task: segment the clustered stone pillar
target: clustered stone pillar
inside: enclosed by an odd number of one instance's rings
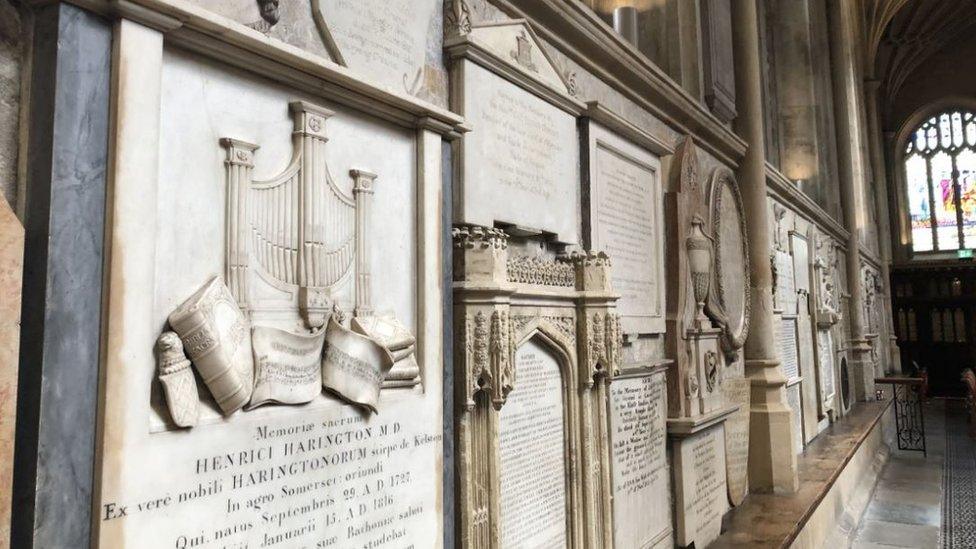
[[[861,155],[861,138],[858,109],[860,105],[855,92],[857,84],[854,74],[854,54],[852,47],[849,6],[842,2],[831,2],[829,8],[831,79],[834,105],[839,107],[834,118],[837,135],[839,178],[845,228],[849,231],[846,266],[847,286],[850,294],[848,312],[849,318],[851,362],[856,373],[853,385],[856,398],[861,401],[873,397],[875,374],[871,359],[871,347],[864,334],[863,304],[864,296],[861,269],[860,235],[863,212],[858,211],[858,184],[863,185],[864,171]]]
[[[879,241],[882,285],[882,304],[886,330],[880,337],[888,339],[879,343],[889,345],[890,363],[885,366],[894,373],[901,373],[900,351],[893,328],[894,324],[891,304],[890,275],[890,264],[892,260],[891,232],[888,203],[889,189],[882,137],[881,122],[879,110],[879,94],[880,82],[874,78],[865,80],[865,106],[869,139],[868,143],[874,184],[874,191],[878,208]]]
[[[751,380],[749,471],[750,490],[756,492],[793,492],[798,488],[797,463],[792,447],[793,433],[792,411],[786,404],[785,380],[775,348],[769,234],[767,216],[767,197],[758,22],[756,0],[734,0],[732,5],[733,43],[735,54],[735,79],[738,116],[735,122],[736,132],[750,144],[739,168],[738,178],[748,225],[748,242],[750,251],[751,295],[751,328],[745,346],[745,373]]]

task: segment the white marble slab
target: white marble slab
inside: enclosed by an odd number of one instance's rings
[[[817,346],[818,366],[820,381],[820,397],[822,402],[830,409],[835,393],[834,354],[831,332],[828,330],[817,330]]]
[[[795,317],[793,318],[780,318],[777,323],[776,338],[777,346],[782,369],[785,377],[789,380],[796,378],[800,376],[797,342],[797,321]]]
[[[796,291],[810,292],[810,275],[809,246],[808,239],[803,235],[793,232],[791,235],[791,247],[792,251],[795,286]]]
[[[786,392],[788,405],[792,410],[793,436],[792,445],[795,454],[800,454],[803,450],[803,412],[801,404],[801,384],[798,382],[788,386]]]
[[[159,116],[159,126],[126,117],[118,159],[141,178],[123,179],[114,209],[113,281],[108,291],[114,335],[107,352],[104,434],[99,455],[98,547],[404,547],[438,547],[443,539],[441,368],[422,368],[423,387],[382,391],[377,414],[369,415],[322,393],[300,406],[270,405],[222,418],[210,405],[195,428],[173,431],[152,384],[156,366],[151,349],[170,312],[202,283],[224,271],[225,154],[217,139],[230,136],[261,145],[254,160],[257,180],[281,172],[292,158],[292,126],[287,103],[297,99],[329,104],[325,99],[308,97],[268,81],[174,50],[164,52],[154,68],[151,42],[128,51],[127,73],[140,76],[119,85],[124,98],[147,97],[155,84],[158,104],[140,105],[139,114]],[[418,132],[388,125],[366,115],[331,105],[337,113],[327,121],[329,166],[338,186],[351,189],[350,168],[378,173],[374,198],[374,238],[367,247],[373,266],[373,298],[376,309],[392,311],[424,344],[420,364],[442,365],[439,315],[443,294],[437,283],[422,278],[419,269],[438,273],[420,249],[420,220],[439,216],[417,212],[428,185],[440,190],[439,140],[433,164],[418,170]],[[252,321],[286,330],[300,330],[300,314],[287,308]],[[344,288],[334,295],[343,307],[352,307],[351,292]],[[421,187],[420,172],[431,176]]]
[[[580,207],[579,192],[579,148],[575,117],[469,60],[457,60],[464,65],[462,110],[473,130],[463,138],[463,196],[457,206],[461,212],[459,221],[489,226],[499,222],[555,233],[560,241],[579,244]]]
[[[613,288],[621,297],[617,304],[624,333],[659,333],[664,331],[664,265],[663,194],[658,157],[611,132],[599,124],[589,123],[589,216],[592,248],[608,253],[613,263],[612,278]]]
[[[323,16],[349,68],[394,91],[411,94],[438,104],[446,102],[447,79],[441,58],[442,22],[442,0],[325,0],[320,3]]]
[[[696,547],[706,547],[720,534],[722,517],[728,509],[724,422],[687,438],[675,440],[674,455],[677,525],[677,541],[680,546],[686,546],[694,542]]]
[[[567,512],[566,484],[567,480],[564,407],[561,373],[553,354],[531,339],[516,351],[516,384],[498,416],[500,506],[501,510],[501,547],[508,549],[535,547],[555,548],[567,546],[566,520]]]
[[[794,265],[791,255],[785,252],[777,251],[775,254],[776,276],[776,302],[777,308],[788,314],[796,314],[796,291],[794,273]]]
[[[645,548],[671,531],[671,525],[666,438],[666,385],[664,372],[654,374],[615,379],[610,388],[611,465],[612,469],[614,545],[619,548]]]
[[[751,380],[747,378],[728,378],[721,382],[726,404],[739,406],[738,410],[728,417],[725,423],[725,436],[726,464],[729,500],[731,505],[736,506],[742,502],[748,490],[749,429],[751,405]]]

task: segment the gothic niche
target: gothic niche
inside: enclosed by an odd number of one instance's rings
[[[499,229],[465,224],[453,229],[455,317],[455,402],[459,495],[456,505],[459,518],[458,547],[486,549],[503,546],[554,546],[610,548],[612,543],[607,401],[609,385],[619,367],[621,335],[610,279],[610,260],[605,254],[589,252],[565,254],[548,253],[530,258],[513,253],[507,233]]]

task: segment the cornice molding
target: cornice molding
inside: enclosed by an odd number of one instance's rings
[[[70,0],[73,4],[110,18],[126,18],[160,31],[167,43],[280,82],[408,128],[427,128],[452,137],[469,130],[461,116],[428,102],[387,89],[368,78],[330,60],[268,37],[257,31],[184,0]]]
[[[669,125],[678,133],[693,135],[699,147],[733,168],[737,167],[745,153],[748,144],[709,111],[705,105],[682,88],[634,47],[625,41],[582,2],[559,0],[490,0],[511,17],[527,19],[537,34],[552,46],[636,104]]]
[[[850,232],[839,222],[827,213],[822,207],[801,191],[783,174],[772,164],[766,161],[766,176],[768,185],[769,195],[789,206],[836,240],[840,247],[846,251]]]

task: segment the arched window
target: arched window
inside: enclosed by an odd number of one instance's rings
[[[944,112],[925,121],[910,136],[906,145],[904,165],[912,238],[913,252],[950,251],[965,248],[976,248],[976,115],[972,112],[955,109]]]

